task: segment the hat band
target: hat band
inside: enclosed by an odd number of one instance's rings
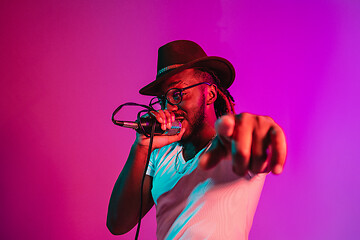
[[[161,69],[157,72],[157,76],[158,76],[163,73],[167,71],[181,66],[185,64],[173,64],[175,65],[171,65]]]

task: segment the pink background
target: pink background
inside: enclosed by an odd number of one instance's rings
[[[360,234],[359,222],[360,212],[359,172],[360,162],[359,132],[360,48],[360,2],[355,0],[305,1],[271,0],[211,1],[132,1],[68,0],[18,1],[2,0],[0,4],[0,24],[1,136],[0,140],[1,212],[0,239],[134,239],[134,231],[119,237],[112,236],[105,227],[108,200],[114,183],[123,166],[134,137],[133,131],[116,127],[110,120],[111,113],[119,104],[129,101],[147,103],[149,98],[138,95],[138,89],[155,78],[157,48],[167,42],[178,39],[187,39],[197,41],[209,54],[225,57],[233,63],[237,74],[236,81],[230,89],[236,100],[236,110],[271,116],[284,128],[288,139],[289,151],[285,171],[281,176],[268,176],[249,239],[357,239]],[[143,220],[140,239],[154,239],[156,226],[154,208]],[[135,111],[126,111],[122,117],[126,120],[135,120]]]

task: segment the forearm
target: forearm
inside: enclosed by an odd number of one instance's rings
[[[127,161],[114,186],[111,196],[108,209],[107,226],[113,234],[122,234],[132,229],[136,224],[138,220],[140,201],[140,192],[141,182],[147,158],[148,148],[135,143],[132,147]],[[153,201],[150,193],[152,180],[150,176],[146,176],[144,184],[143,201],[143,216],[152,207]]]

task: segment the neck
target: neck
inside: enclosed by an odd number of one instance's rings
[[[192,136],[186,141],[180,141],[180,143],[183,147],[183,156],[185,160],[186,161],[187,161],[191,159],[200,151],[208,145],[215,135],[216,133],[214,127],[214,123],[209,123],[207,124],[205,123],[202,129],[202,131],[199,131],[198,134]]]
[[[207,146],[214,137],[216,134],[215,127],[215,123],[217,119],[216,116],[213,104],[209,105],[205,106],[204,116],[205,114],[203,123],[198,131],[185,140],[181,141],[180,140],[180,145],[184,146],[183,147],[183,158],[187,161],[191,159],[200,151]]]

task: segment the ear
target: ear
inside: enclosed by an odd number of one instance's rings
[[[206,102],[207,105],[210,105],[214,103],[217,98],[217,86],[214,84],[212,84],[212,85],[208,87],[208,92]]]

